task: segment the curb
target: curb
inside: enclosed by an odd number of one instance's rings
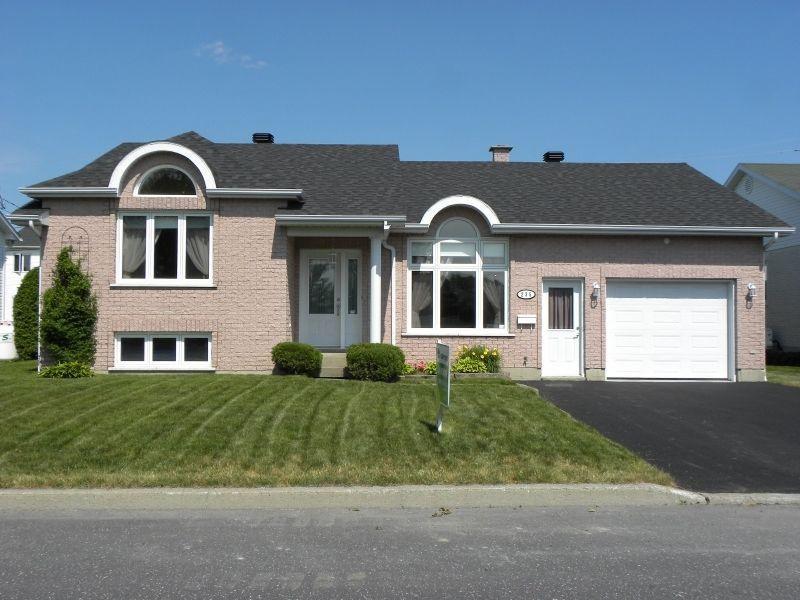
[[[709,493],[704,495],[710,505],[735,505],[746,506],[769,505],[800,506],[800,494],[782,493]]]
[[[359,508],[435,508],[444,506],[452,508],[505,507],[704,505],[708,502],[705,495],[655,484],[521,484],[515,485],[416,486],[373,487],[191,488],[77,489],[34,489],[0,490],[0,510],[145,510],[258,509]]]

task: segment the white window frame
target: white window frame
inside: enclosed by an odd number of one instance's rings
[[[509,337],[509,320],[510,306],[509,279],[510,263],[508,238],[494,237],[481,237],[476,230],[476,238],[453,239],[441,237],[415,237],[407,239],[406,316],[406,335],[433,336],[496,337]],[[440,320],[441,272],[471,272],[476,274],[476,328],[444,328],[439,326]],[[504,272],[505,298],[504,326],[500,328],[483,328],[483,276],[485,272]],[[412,285],[412,275],[415,271],[433,272],[433,326],[429,328],[413,328],[411,295]],[[441,264],[440,259],[440,246],[441,242],[474,242],[476,246],[476,262],[472,264]],[[505,264],[483,264],[483,243],[502,243],[505,247]],[[433,263],[412,265],[412,245],[416,242],[427,242],[433,245]],[[452,220],[467,220],[456,216],[442,224],[439,229]]]
[[[172,371],[204,371],[215,370],[212,366],[212,334],[208,332],[120,332],[115,334],[115,357],[113,370]],[[152,361],[152,339],[161,337],[176,337],[176,361],[172,362]],[[184,338],[206,338],[208,342],[208,361],[184,361]],[[121,341],[126,338],[144,338],[144,361],[121,361]]]
[[[184,169],[173,165],[161,164],[147,170],[137,181],[134,188],[133,195],[136,197],[169,197],[192,198],[198,198],[197,190],[198,188],[197,183],[191,175]],[[189,178],[193,185],[195,190],[195,194],[180,194],[176,195],[166,194],[141,194],[139,190],[141,186],[152,173],[163,169],[173,169],[179,171]]]
[[[176,211],[158,211],[152,212],[124,211],[117,214],[115,282],[111,287],[214,287],[214,218],[213,213],[205,211],[196,212]],[[154,278],[154,257],[155,217],[178,217],[178,266],[177,271],[178,277],[174,279]],[[146,217],[146,243],[145,278],[139,279],[126,279],[122,277],[123,217]],[[209,217],[209,275],[207,279],[189,279],[185,278],[186,260],[186,217]]]
[[[32,270],[33,266],[32,254],[24,252],[14,252],[12,254],[14,263],[13,266],[13,271],[18,274],[24,274],[29,272]],[[27,256],[28,267],[26,270],[25,266],[25,259]],[[18,269],[17,267],[17,262],[18,260],[22,268]]]

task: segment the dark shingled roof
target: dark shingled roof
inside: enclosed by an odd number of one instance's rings
[[[503,223],[727,226],[732,227],[786,227],[785,223],[684,163],[521,163],[400,161],[397,145],[358,145],[215,143],[192,131],[167,139],[196,151],[209,164],[219,188],[302,188],[304,202],[301,208],[283,213],[334,215],[406,215],[409,222],[418,222],[426,209],[440,198],[460,194],[477,197],[491,205]],[[31,187],[105,187],[117,162],[141,143],[123,143],[79,170]]]

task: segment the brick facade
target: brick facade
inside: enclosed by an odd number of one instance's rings
[[[115,332],[209,332],[213,335],[212,364],[220,371],[271,371],[270,350],[277,342],[297,338],[298,314],[299,249],[357,248],[362,256],[362,320],[364,341],[369,337],[369,238],[291,238],[275,221],[275,211],[286,203],[278,200],[207,199],[199,187],[198,197],[146,198],[133,196],[134,185],[140,175],[155,164],[175,164],[202,182],[193,164],[173,155],[152,155],[138,162],[127,175],[119,200],[88,198],[43,200],[43,207],[50,210],[50,224],[43,242],[43,283],[47,287],[58,250],[78,231],[89,237],[84,257],[99,301],[96,368],[102,372],[113,366]],[[663,237],[542,235],[508,235],[510,258],[509,289],[509,334],[501,337],[455,337],[444,340],[454,345],[481,343],[500,348],[506,368],[536,369],[541,367],[541,337],[538,329],[521,329],[516,326],[517,314],[536,314],[541,323],[540,295],[544,278],[575,278],[584,281],[585,368],[604,369],[605,288],[608,280],[616,278],[705,279],[735,281],[736,366],[738,370],[764,370],[764,307],[763,296],[748,306],[744,299],[747,283],[753,282],[763,291],[762,241],[758,238],[671,237],[668,244]],[[119,210],[155,210],[210,211],[213,215],[213,289],[115,287],[116,223]],[[387,242],[398,251],[394,271],[396,290],[396,341],[410,360],[433,358],[436,337],[406,335],[407,288],[406,259],[409,235],[391,234]],[[391,342],[390,252],[383,250],[383,341]],[[451,209],[440,214],[431,226],[432,233],[443,219],[458,215],[470,218],[484,235],[489,235],[485,221],[469,209]],[[601,286],[600,300],[594,307],[590,301],[591,287],[596,280]],[[520,300],[515,293],[525,287],[538,292],[534,300]]]

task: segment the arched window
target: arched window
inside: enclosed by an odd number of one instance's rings
[[[463,333],[474,335],[498,333],[507,331],[508,245],[505,240],[490,237],[482,239],[471,221],[453,217],[440,226],[434,238],[409,240],[409,276],[408,281],[410,301],[408,306],[409,330],[434,334],[452,334]]]
[[[135,191],[136,195],[182,196],[196,196],[196,189],[192,180],[186,173],[179,169],[174,167],[157,167],[144,174]]]

